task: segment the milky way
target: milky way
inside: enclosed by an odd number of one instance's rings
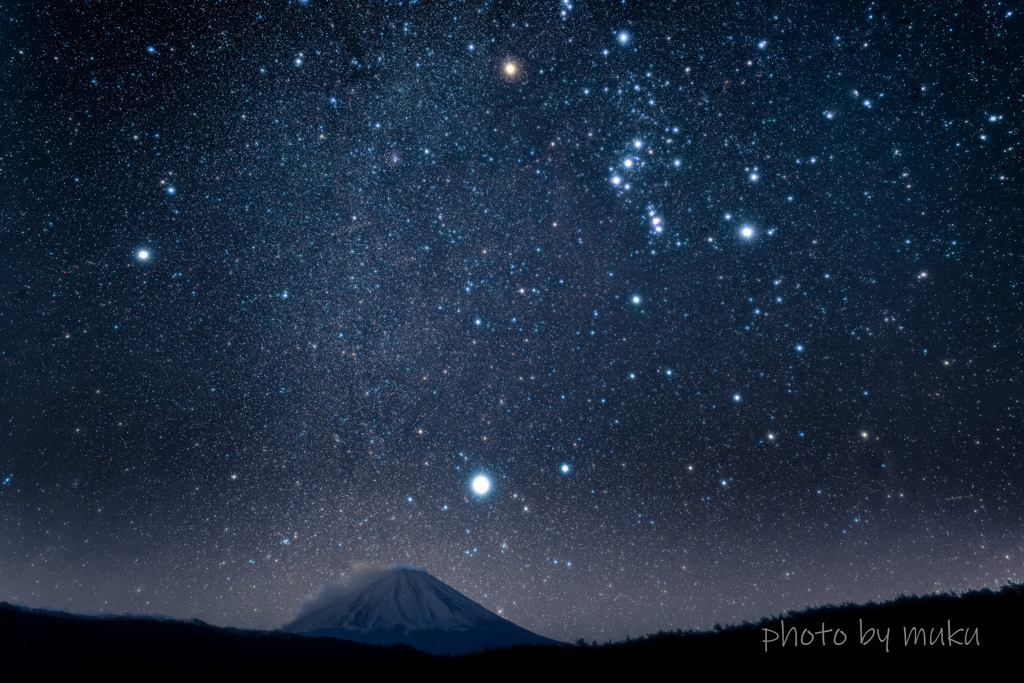
[[[1022,13],[1015,2],[893,6],[870,3],[363,3],[306,2],[19,3],[3,6],[0,132],[0,382],[0,599],[85,612],[159,613],[243,627],[274,628],[291,619],[300,596],[364,563],[414,563],[496,612],[551,638],[592,640],[742,621],[805,606],[985,585],[1024,577],[1021,431]]]

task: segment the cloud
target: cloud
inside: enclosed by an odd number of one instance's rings
[[[301,597],[296,614],[296,618],[300,618],[340,599],[351,593],[356,592],[397,570],[408,570],[426,572],[424,568],[409,564],[392,564],[387,566],[372,564],[353,564],[348,573],[347,579],[344,584],[325,583],[320,585],[315,594],[306,594]]]

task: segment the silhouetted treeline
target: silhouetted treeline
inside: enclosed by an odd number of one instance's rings
[[[578,674],[611,674],[667,666],[683,675],[698,669],[761,675],[765,666],[776,673],[818,671],[880,671],[891,665],[948,674],[956,664],[1011,663],[1024,635],[1024,584],[1008,584],[998,591],[982,590],[967,593],[904,597],[886,603],[821,607],[705,632],[664,632],[615,643],[536,647],[529,646],[450,658],[428,656],[404,646],[372,646],[337,640],[280,633],[218,628],[196,621],[188,622],[129,617],[85,617],[0,604],[0,648],[5,672],[15,678],[35,678],[46,675],[97,672],[116,677],[168,677],[198,673],[250,673],[264,677],[297,675],[422,674],[439,669],[468,674],[572,671]]]

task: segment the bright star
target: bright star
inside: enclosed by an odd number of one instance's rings
[[[564,474],[568,474],[570,471],[570,466],[567,464],[562,464],[560,468],[560,471]]]
[[[144,261],[149,259],[150,254],[147,250],[143,249],[138,251],[137,254],[138,259]]]
[[[479,496],[484,496],[491,490],[491,481],[484,475],[477,475],[472,481],[472,490]]]
[[[507,76],[512,77],[516,75],[517,69],[516,64],[512,61],[507,61],[504,65],[504,71]]]
[[[741,236],[745,239],[752,239],[755,233],[754,229],[750,226],[743,226],[740,231]]]
[[[630,37],[628,33],[623,31],[618,34],[617,39],[619,43],[624,45],[629,42]]]
[[[632,303],[636,305],[640,304],[642,300],[640,296],[638,295],[633,295],[631,299]]]

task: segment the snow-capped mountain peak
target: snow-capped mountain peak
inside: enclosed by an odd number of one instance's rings
[[[552,644],[556,642],[528,631],[493,613],[427,573],[424,569],[410,565],[393,565],[387,569],[365,570],[356,573],[346,586],[323,586],[315,597],[306,599],[301,605],[296,620],[285,626],[284,631],[314,636],[326,636],[377,644],[404,643],[433,654],[460,654],[521,644]]]

